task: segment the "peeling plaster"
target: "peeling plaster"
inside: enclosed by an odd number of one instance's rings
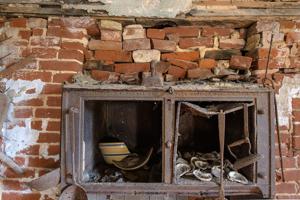
[[[289,127],[289,118],[292,114],[292,99],[295,98],[300,98],[300,75],[294,75],[296,76],[292,77],[285,76],[282,82],[282,86],[279,90],[279,94],[276,95],[278,108],[279,121],[279,125],[281,126],[285,126]]]
[[[2,132],[3,132],[5,143],[5,152],[8,156],[13,157],[17,154],[16,153],[27,148],[36,142],[38,138],[38,132],[31,129],[31,118],[25,119],[25,126],[20,126],[17,124],[11,129],[6,129],[9,123],[17,123],[13,116],[14,108],[15,104],[24,100],[27,100],[35,98],[41,93],[45,84],[40,79],[31,81],[23,80],[2,79],[1,82],[5,82],[6,90],[5,94],[10,98],[10,102],[9,106],[7,119],[4,124]],[[35,92],[30,94],[24,93],[30,89],[35,89]]]
[[[181,13],[185,13],[190,11],[192,7],[192,0],[129,0],[125,1],[115,0],[102,0],[98,5],[92,4],[94,5],[70,4],[64,4],[62,9],[84,9],[91,13],[99,10],[103,10],[107,11],[109,16],[122,16],[145,17],[162,17],[173,18]],[[104,5],[99,4],[103,3]]]

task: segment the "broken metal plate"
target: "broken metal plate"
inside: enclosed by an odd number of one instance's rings
[[[70,185],[72,186],[67,187],[62,193],[59,198],[59,200],[88,200],[88,198],[86,193],[81,187],[74,185]]]
[[[233,168],[236,170],[238,170],[250,165],[258,161],[261,157],[260,155],[256,154],[250,154],[249,156],[239,159],[233,164]]]
[[[60,180],[60,168],[58,168],[38,178],[31,181],[32,182],[27,183],[28,186],[36,190],[41,191],[46,190],[50,188],[54,187],[58,185]]]
[[[198,116],[210,118],[211,116],[219,114],[219,113],[221,110],[226,114],[240,110],[244,108],[244,103],[228,103],[214,104],[206,108],[187,102],[182,102],[183,106],[184,104],[183,108],[188,110],[192,112],[194,115],[198,115]],[[253,103],[250,103],[245,105],[249,106],[248,107],[253,105]]]

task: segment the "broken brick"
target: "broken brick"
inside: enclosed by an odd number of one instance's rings
[[[208,47],[213,47],[213,38],[203,37],[201,38],[181,38],[179,41],[179,47],[183,49],[185,49],[191,47],[203,46]]]
[[[141,50],[146,49],[151,49],[150,39],[132,39],[130,40],[124,40],[123,43],[123,49],[127,51]]]
[[[120,64],[115,64],[115,72],[120,73],[133,73],[142,72],[146,72],[150,70],[150,63],[122,63]]]
[[[182,52],[166,53],[162,54],[161,58],[163,59],[161,60],[175,59],[191,61],[195,61],[199,59],[199,51],[194,51],[190,52]]]
[[[164,29],[153,29],[149,28],[151,29],[147,29],[147,37],[153,39],[164,39],[166,34]]]
[[[181,79],[185,78],[186,74],[186,70],[180,67],[179,67],[172,65],[168,68],[168,74],[172,75],[177,78],[181,78]]]
[[[230,68],[235,69],[247,70],[248,69],[251,67],[252,59],[251,57],[241,56],[232,56],[230,60]]]
[[[176,50],[176,42],[168,40],[164,40],[152,39],[153,48],[159,50],[163,52],[171,52]]]

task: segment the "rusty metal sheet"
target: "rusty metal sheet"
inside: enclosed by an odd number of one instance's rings
[[[60,180],[60,169],[58,168],[38,178],[31,181],[32,182],[27,183],[28,186],[36,190],[41,191],[46,190],[50,188],[54,187],[58,185]]]

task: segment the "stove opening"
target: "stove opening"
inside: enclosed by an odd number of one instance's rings
[[[162,142],[162,101],[110,101],[90,100],[85,102],[84,119],[84,152],[83,175],[82,179],[87,182],[114,182],[118,183],[127,182],[162,182],[162,150],[161,146]]]
[[[246,185],[256,181],[256,170],[255,163],[260,157],[256,152],[256,117],[255,104],[252,102],[215,102],[177,102],[176,130],[177,134],[177,154],[175,158],[175,181],[180,184],[198,184],[210,182],[219,183],[221,173],[220,160],[219,129],[222,125],[219,119],[219,113],[224,113],[225,117],[225,134],[224,157],[224,168],[223,175],[225,182],[244,184]]]

